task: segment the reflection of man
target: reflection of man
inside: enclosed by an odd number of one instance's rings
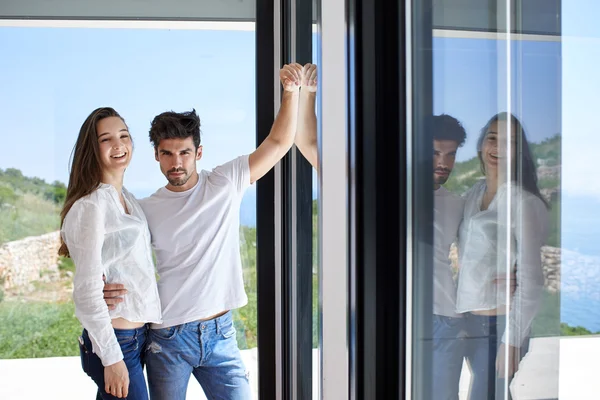
[[[463,215],[464,202],[462,198],[450,192],[442,186],[447,181],[454,166],[457,149],[464,144],[466,133],[459,121],[447,114],[432,117],[432,125],[434,144],[433,160],[434,176],[434,258],[433,349],[433,398],[437,400],[457,400],[460,376],[464,352],[461,337],[462,319],[460,314],[455,313],[456,287],[449,258],[450,248],[457,236],[457,232]]]
[[[209,399],[251,399],[248,377],[238,347],[230,310],[244,306],[248,302],[243,283],[239,239],[239,209],[244,191],[264,175],[288,152],[294,141],[297,123],[301,81],[306,68],[294,63],[284,66],[279,73],[284,90],[281,107],[269,135],[253,153],[239,157],[210,171],[196,171],[196,162],[203,156],[200,141],[200,121],[195,112],[183,113],[166,112],[154,118],[149,135],[155,149],[155,157],[169,183],[150,197],[140,201],[146,215],[156,256],[157,268],[160,278],[158,282],[163,314],[163,324],[151,326],[147,348],[146,359],[150,393],[153,400],[176,400],[185,398],[189,379],[193,373]],[[107,304],[114,304],[117,285],[105,285]]]

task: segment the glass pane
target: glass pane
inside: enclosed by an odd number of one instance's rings
[[[320,384],[321,380],[320,367],[320,355],[319,351],[320,343],[320,338],[319,334],[321,317],[319,299],[320,264],[319,237],[319,175],[317,171],[317,167],[313,168],[312,187],[312,211],[313,225],[312,240],[313,246],[312,250],[313,258],[313,289],[312,293],[313,327],[313,338],[312,342],[313,352],[313,376],[312,380],[313,392],[313,399],[321,399]],[[321,41],[316,20],[312,25],[312,59],[314,64],[319,68],[321,64],[319,56]],[[320,118],[320,90],[317,93],[315,109],[317,121],[317,130],[321,129]],[[313,13],[315,16],[319,9],[318,0],[313,1]]]
[[[0,65],[0,120],[4,121],[0,136],[5,144],[0,149],[0,334],[0,369],[4,384],[0,388],[0,398],[53,398],[70,399],[95,398],[96,386],[82,370],[78,347],[81,325],[75,315],[72,296],[75,267],[71,259],[57,257],[60,221],[59,213],[64,202],[69,178],[70,156],[83,120],[97,107],[113,106],[125,119],[134,144],[133,157],[125,175],[124,186],[138,199],[147,197],[166,184],[147,136],[154,115],[171,110],[179,112],[196,109],[201,121],[203,156],[196,164],[198,169],[207,171],[255,149],[255,36],[253,23],[212,25],[210,29],[133,29],[145,26],[131,22],[131,29],[0,27],[0,45],[3,61]],[[257,397],[256,243],[255,186],[250,186],[241,200],[239,234],[244,286],[249,304],[233,310],[233,322],[253,395]],[[188,386],[188,397],[203,398],[202,390],[194,378]],[[35,385],[23,384],[22,377],[34,375],[43,380]],[[184,233],[183,238],[194,239]]]
[[[434,209],[414,211],[433,215],[432,239],[435,247],[431,257],[434,273],[430,281],[431,293],[412,293],[413,299],[433,299],[433,310],[412,315],[415,320],[432,320],[432,331],[417,333],[413,340],[431,342],[433,359],[428,380],[413,385],[413,398],[421,398],[421,393],[431,392],[432,399],[589,399],[597,397],[599,382],[590,373],[600,352],[600,295],[600,254],[595,243],[600,239],[599,192],[593,173],[596,150],[594,100],[600,88],[594,66],[599,58],[600,31],[593,18],[600,9],[595,3],[542,2],[472,3],[473,9],[465,13],[467,2],[434,2],[432,51],[433,115],[427,123],[414,128],[418,131],[429,129],[433,138],[432,150],[420,149],[421,162],[433,165]],[[413,363],[419,363],[420,354],[413,354]]]

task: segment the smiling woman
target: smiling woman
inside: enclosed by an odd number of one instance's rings
[[[148,400],[142,357],[146,344],[147,331],[146,323],[162,323],[161,306],[151,253],[150,237],[146,219],[139,203],[123,186],[123,177],[130,160],[132,146],[127,128],[121,116],[112,108],[100,108],[93,111],[82,125],[73,153],[73,161],[62,218],[61,236],[63,243],[58,254],[72,258],[75,266],[73,297],[76,315],[84,328],[79,340],[81,361],[84,372],[97,384],[99,392],[104,399],[127,397],[136,400]],[[105,305],[103,298],[103,279],[110,283],[114,281],[127,282],[128,294],[122,303],[110,311]]]

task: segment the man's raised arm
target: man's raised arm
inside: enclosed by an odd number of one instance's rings
[[[282,95],[281,106],[269,134],[256,150],[249,155],[250,181],[251,184],[258,180],[276,165],[279,161],[289,150],[293,144],[297,126],[299,93],[301,82],[302,67],[298,64],[283,65],[285,66],[280,70],[280,80],[284,90]]]

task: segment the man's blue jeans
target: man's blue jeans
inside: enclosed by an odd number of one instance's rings
[[[189,380],[192,373],[200,384],[209,400],[251,400],[251,392],[247,373],[237,345],[236,332],[233,324],[231,310],[225,314],[212,320],[196,321],[167,328],[150,330],[146,356],[147,370],[151,400],[185,400]]]
[[[463,318],[456,318],[438,315],[433,315],[433,347],[432,380],[432,399],[441,400],[458,400],[459,384],[465,349],[463,335]]]
[[[143,373],[144,355],[144,350],[146,346],[147,328],[144,326],[136,329],[115,329],[115,333],[123,353],[125,363],[128,370],[130,382],[127,399],[134,400],[148,400],[148,392],[145,378]],[[92,352],[92,345],[87,331],[85,329],[81,336],[81,340],[79,344],[81,361],[83,370],[94,380],[98,387],[97,399],[110,400],[119,399],[105,392],[104,372],[104,368],[100,359],[97,355]]]

